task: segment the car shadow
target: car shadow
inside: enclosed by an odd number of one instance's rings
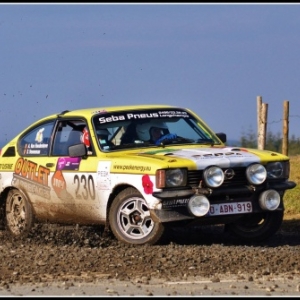
[[[261,242],[246,242],[234,236],[226,231],[226,227],[223,225],[205,225],[182,228],[177,227],[172,229],[169,228],[164,238],[163,242],[164,244],[173,243],[184,245],[188,245],[195,244],[200,245],[223,244],[228,246],[233,245],[240,245],[276,247],[285,245],[292,246],[300,246],[300,220],[284,220],[280,228],[275,235]]]

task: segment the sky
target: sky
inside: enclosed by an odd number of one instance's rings
[[[300,4],[253,4],[159,3],[104,3],[13,3],[1,3],[0,10],[0,145],[6,143],[32,123],[45,116],[63,111],[83,108],[143,104],[169,104],[192,109],[216,132],[226,132],[228,140],[237,140],[253,131],[257,135],[257,97],[262,96],[262,102],[268,104],[267,131],[282,135],[284,102],[289,101],[289,137],[300,137]]]

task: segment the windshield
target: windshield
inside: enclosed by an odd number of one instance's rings
[[[132,148],[139,148],[153,146],[163,146],[169,144],[175,145],[190,144],[220,144],[220,142],[214,133],[206,126],[200,120],[196,119],[186,111],[182,109],[170,109],[166,110],[152,109],[147,110],[140,110],[129,112],[119,112],[109,113],[103,112],[93,117],[93,124],[98,140],[100,149],[107,151]]]

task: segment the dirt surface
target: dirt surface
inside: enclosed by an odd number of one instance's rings
[[[165,295],[276,295],[291,295],[300,296],[300,218],[284,221],[278,233],[267,241],[247,245],[225,233],[223,226],[206,226],[169,232],[168,238],[163,245],[147,246],[130,246],[122,244],[112,237],[104,235],[102,227],[91,227],[44,225],[36,225],[27,238],[17,241],[10,238],[5,231],[0,231],[0,251],[1,255],[0,270],[0,295],[102,295],[106,296],[137,295],[152,296]]]

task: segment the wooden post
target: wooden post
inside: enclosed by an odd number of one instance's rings
[[[289,101],[285,100],[284,103],[283,120],[283,130],[282,147],[282,154],[287,155],[288,155],[288,145],[289,127]]]
[[[260,133],[261,115],[262,98],[261,96],[257,96],[257,145],[261,144],[260,143]],[[259,149],[259,146],[258,147]]]
[[[268,104],[266,103],[262,103],[261,120],[261,148],[258,149],[265,149],[266,141],[267,123],[268,108]]]
[[[258,124],[258,139],[257,148],[261,150],[264,150],[266,143],[267,122],[268,106],[268,104],[264,103],[262,103],[262,97],[257,97],[257,104]]]

